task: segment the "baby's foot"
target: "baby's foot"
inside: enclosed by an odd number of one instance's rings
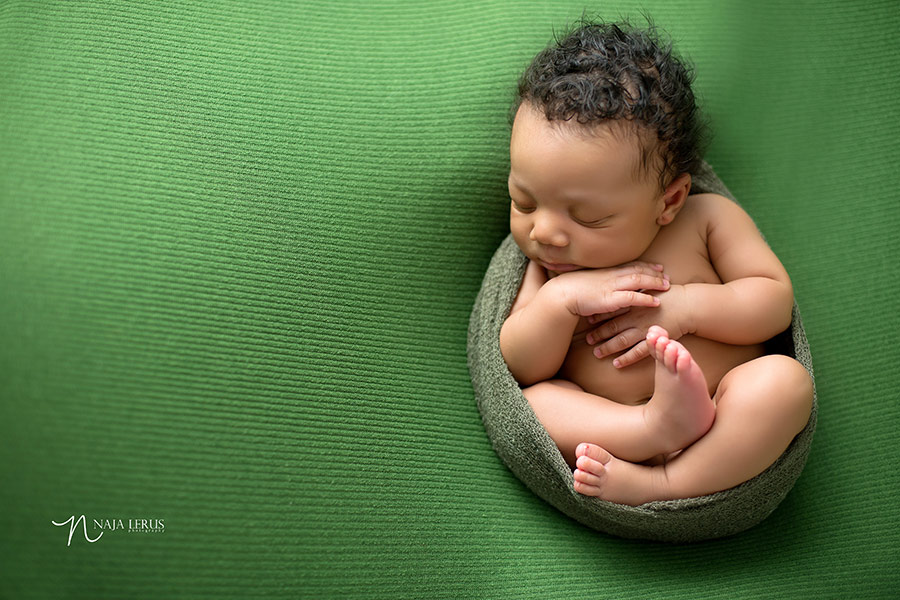
[[[661,444],[660,453],[666,453],[682,449],[691,444],[704,435],[711,427],[715,418],[715,406],[709,395],[705,378],[699,366],[693,359],[689,351],[681,343],[669,339],[667,331],[659,326],[652,326],[646,337],[650,352],[656,362],[654,393],[650,400],[644,407],[644,416],[648,426]]]
[[[670,494],[664,466],[653,467],[633,464],[616,458],[599,446],[583,442],[576,449],[576,469],[573,474],[575,491],[588,496],[594,496],[608,501],[635,506],[654,500],[667,499]]]

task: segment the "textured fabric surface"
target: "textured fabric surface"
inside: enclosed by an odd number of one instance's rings
[[[215,2],[11,1],[0,9],[0,598],[428,598],[766,598],[891,597],[900,585],[895,555],[900,543],[897,376],[898,186],[897,2],[723,2],[686,0],[587,3],[568,0]],[[647,10],[697,66],[697,88],[716,135],[706,158],[755,220],[791,274],[816,367],[819,419],[807,466],[790,494],[764,522],[736,536],[689,545],[642,542],[601,534],[563,515],[524,487],[494,453],[478,412],[465,360],[468,318],[491,256],[507,234],[508,106],[516,76],[557,30],[586,11],[638,17]],[[124,522],[93,543],[52,523],[79,516]],[[128,533],[128,519],[164,520],[163,532]]]
[[[735,534],[755,525],[770,515],[791,489],[806,463],[816,423],[817,407],[815,401],[809,422],[776,462],[760,475],[731,489],[701,497],[648,503],[637,507],[624,506],[581,495],[574,491],[572,473],[553,441],[537,419],[501,356],[499,341],[501,328],[515,299],[528,262],[510,235],[502,243],[492,258],[471,315],[468,334],[468,364],[478,406],[494,449],[507,466],[535,493],[566,514],[595,529],[624,537],[673,542],[694,542]],[[814,378],[812,359],[796,301],[790,332],[776,337],[770,350],[796,357]],[[736,200],[706,163],[693,177],[692,193],[716,192]]]

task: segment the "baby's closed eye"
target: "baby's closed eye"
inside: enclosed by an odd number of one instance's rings
[[[511,202],[515,209],[523,213],[529,213],[535,211],[535,206],[525,203],[519,202],[516,200],[511,198]]]
[[[581,225],[586,227],[599,228],[608,225],[608,221],[612,218],[612,215],[607,216],[597,219],[581,218],[577,216],[573,215],[572,217],[575,221]]]

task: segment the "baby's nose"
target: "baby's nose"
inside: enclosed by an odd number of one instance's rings
[[[530,239],[543,245],[563,247],[568,245],[568,237],[562,226],[558,223],[558,219],[551,216],[541,216],[535,218],[530,234]]]

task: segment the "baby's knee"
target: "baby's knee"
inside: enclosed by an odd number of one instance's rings
[[[762,358],[766,359],[763,371],[766,382],[773,390],[781,390],[780,395],[786,397],[786,401],[792,402],[801,411],[808,415],[812,405],[813,389],[812,377],[805,367],[795,359],[784,355],[771,355]]]
[[[785,411],[788,417],[792,419],[798,432],[807,424],[812,410],[814,393],[814,387],[812,376],[802,364],[790,357],[780,355],[779,365],[781,384],[784,390]]]
[[[810,374],[803,365],[793,358],[783,355],[771,355],[766,357],[760,373],[760,381],[766,394],[773,399],[774,408],[779,414],[785,424],[792,424],[797,433],[806,425],[811,412],[813,400],[813,382]]]
[[[793,358],[783,355],[768,355],[739,366],[727,374],[720,385],[720,391],[728,390],[731,395],[744,396],[746,403],[756,408],[754,412],[763,413],[775,418],[778,422],[798,432],[807,424],[811,412],[813,400],[813,384],[811,376],[804,366]]]

